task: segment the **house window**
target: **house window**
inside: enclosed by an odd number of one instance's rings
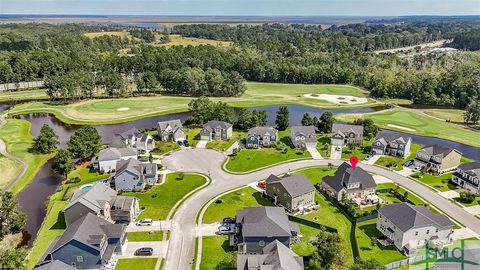
[[[265,242],[263,241],[259,241],[259,246],[263,246],[261,247],[265,246]]]
[[[77,262],[83,262],[83,256],[77,256],[76,258]]]

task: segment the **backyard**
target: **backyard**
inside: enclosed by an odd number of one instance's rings
[[[135,258],[133,259],[119,259],[116,265],[115,270],[128,270],[135,269],[148,270],[154,270],[158,259],[156,258]]]
[[[163,239],[163,231],[150,231],[146,232],[128,232],[128,241],[133,242],[155,241],[162,241]]]
[[[225,258],[227,257],[229,252],[233,252],[235,250],[229,246],[228,240],[228,236],[207,236],[202,238],[202,255],[201,260],[200,269],[205,270],[209,270],[216,269],[217,265]]]

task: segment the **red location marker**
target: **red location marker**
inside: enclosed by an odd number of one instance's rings
[[[359,161],[358,157],[354,156],[351,156],[349,160],[353,170],[354,168],[355,170],[355,168]]]

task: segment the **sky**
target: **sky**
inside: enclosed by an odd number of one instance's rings
[[[0,14],[72,14],[95,15],[211,15],[223,16],[246,15],[271,16],[340,16],[387,16],[410,15],[480,15],[480,0],[140,0],[136,1],[132,0],[0,0]]]

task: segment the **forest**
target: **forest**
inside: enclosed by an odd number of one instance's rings
[[[419,104],[443,105],[463,107],[480,96],[480,53],[468,44],[476,44],[466,39],[471,37],[469,31],[479,31],[480,21],[446,21],[416,22],[397,24],[356,24],[331,27],[323,30],[322,26],[273,24],[229,26],[231,25],[199,24],[175,26],[170,33],[194,37],[233,41],[234,45],[228,48],[222,48],[209,45],[201,46],[173,46],[169,48],[153,45],[145,40],[151,40],[151,33],[131,30],[139,39],[104,36],[86,38],[83,34],[90,31],[99,31],[98,26],[53,25],[0,25],[0,82],[16,82],[42,79],[46,80],[50,96],[55,99],[73,100],[96,96],[108,96],[112,97],[163,92],[176,95],[209,96],[239,96],[245,91],[244,81],[316,84],[349,84],[365,87],[375,98],[405,98]],[[450,53],[439,52],[403,57],[393,54],[375,54],[374,50],[413,45],[441,39],[453,39],[453,43],[466,50]]]

